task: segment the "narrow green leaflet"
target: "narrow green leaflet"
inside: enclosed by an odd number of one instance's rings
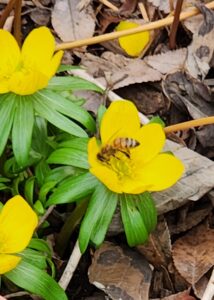
[[[46,103],[47,106],[52,108],[60,113],[69,117],[79,122],[80,123],[92,132],[96,132],[96,125],[94,120],[90,114],[84,109],[71,101],[55,92],[51,91],[52,90],[43,89],[35,94],[35,97],[41,101]]]
[[[59,91],[63,91],[68,90],[72,91],[79,90],[90,90],[101,93],[105,92],[103,90],[95,84],[88,81],[77,76],[56,76],[58,77],[54,77],[50,80],[47,88],[52,90]]]
[[[136,206],[135,202],[133,199],[133,195],[123,194],[122,194],[118,197],[120,198],[121,214],[127,239],[128,244],[132,247],[133,246],[144,243],[148,238],[148,232],[141,214]]]
[[[48,103],[41,97],[37,93],[32,96],[35,110],[40,116],[47,120],[54,125],[62,130],[71,134],[75,136],[83,137],[87,137],[87,135],[85,131],[79,126],[71,120],[64,116],[55,109],[52,104]]]
[[[89,169],[88,161],[88,157],[87,152],[80,150],[69,148],[60,148],[62,149],[58,149],[53,152],[52,152],[47,161],[50,164],[60,164],[69,165],[85,169]]]
[[[163,120],[158,116],[155,116],[151,118],[149,122],[149,124],[154,123],[161,125],[164,129],[165,125],[165,124]]]
[[[45,183],[51,181],[56,181],[58,183],[63,180],[67,177],[71,175],[74,175],[76,171],[74,167],[70,166],[61,166],[56,168],[55,168],[51,170],[45,178]]]
[[[50,257],[51,257],[51,250],[49,246],[46,241],[42,240],[44,239],[32,238],[28,246],[28,248],[31,248],[39,251],[44,252]]]
[[[34,187],[36,179],[35,177],[30,177],[26,180],[24,188],[24,196],[25,198],[32,207],[33,205],[33,201],[34,191]]]
[[[8,138],[10,133],[14,117],[15,110],[16,104],[16,95],[14,94],[8,94],[4,95],[1,95],[0,98],[0,114],[1,126],[0,137],[1,135],[0,142],[0,156],[4,150]]]
[[[68,178],[57,187],[55,191],[50,197],[46,203],[46,207],[54,204],[59,204],[70,203],[80,199],[89,195],[93,192],[98,183],[98,181],[93,175],[88,172],[77,176],[73,176],[69,178]]]
[[[81,252],[84,253],[87,248],[88,244],[90,240],[98,247],[103,241],[109,225],[111,221],[112,217],[117,205],[118,195],[108,190],[104,185],[100,183],[96,188],[91,198],[85,215],[80,228],[79,239],[79,244]]]
[[[30,262],[28,263],[32,264],[42,270],[45,270],[47,267],[46,257],[45,254],[38,251],[32,249],[26,248],[20,253],[19,254],[25,262]]]
[[[134,199],[135,203],[138,208],[145,225],[147,230],[149,233],[155,229],[157,222],[157,212],[154,201],[150,193],[148,192],[144,192],[143,194],[135,195]]]
[[[59,286],[55,280],[44,271],[41,270],[35,266],[29,263],[22,260],[15,269],[9,272],[4,275],[6,277],[15,284],[20,287],[28,291],[41,297],[46,300],[66,300],[68,299],[63,289]]]
[[[60,143],[58,149],[52,152],[47,161],[48,163],[57,164],[61,164],[68,165],[85,169],[89,169],[87,147],[89,139],[87,138],[73,138]]]
[[[34,113],[33,104],[30,97],[17,95],[16,98],[16,108],[13,125],[12,132],[12,141],[13,151],[18,165],[22,167],[26,165],[28,161],[29,153],[31,145],[32,135],[34,120]]]

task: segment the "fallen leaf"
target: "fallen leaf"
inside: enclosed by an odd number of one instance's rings
[[[134,12],[137,5],[138,0],[125,0],[125,2],[123,4],[120,8],[119,13],[127,17],[128,16],[132,14]]]
[[[183,72],[176,72],[176,73],[168,75],[162,83],[164,93],[174,104],[180,111],[188,116],[188,114],[194,119],[196,119],[209,116],[214,115],[214,106],[212,100],[212,94],[210,88],[201,81],[193,78]],[[214,147],[214,125],[209,125],[204,127],[200,128],[196,131],[197,138],[203,147]]]
[[[49,10],[42,8],[37,7],[37,8],[34,9],[30,14],[31,19],[38,25],[43,26],[47,26],[49,22],[51,17],[51,13],[50,10]]]
[[[171,260],[171,242],[169,230],[166,222],[164,218],[161,216],[158,220],[157,226],[155,230],[150,234],[148,242],[143,245],[140,245],[136,247],[139,252],[144,255],[145,258],[154,266],[159,269],[162,265],[163,266],[167,267],[169,263]]]
[[[196,300],[196,298],[189,295],[189,290],[185,290],[187,291],[180,292],[166,297],[159,299],[149,299],[152,300]]]
[[[123,249],[120,247],[110,243],[105,242],[99,249],[95,251],[93,258],[92,264],[89,269],[89,278],[90,282],[100,289],[104,291],[109,295],[111,299],[116,300],[122,299],[137,300],[148,300],[149,290],[151,280],[152,276],[152,271],[148,263],[140,254],[129,248]]]
[[[157,70],[163,74],[168,74],[183,68],[186,58],[187,53],[187,49],[185,48],[181,48],[183,49],[180,49],[159,54],[145,57],[144,60],[149,66],[156,70]]]
[[[91,5],[88,5],[85,9],[80,11],[78,8],[79,0],[56,0],[52,14],[52,24],[54,29],[62,41],[72,41],[80,39],[89,38],[93,36],[95,27],[95,17]]]
[[[186,63],[186,68],[190,75],[196,78],[200,78],[204,79],[210,69],[210,62],[212,58],[214,51],[214,46],[213,42],[214,36],[214,11],[210,10],[203,5],[197,5],[203,15],[204,19],[202,23],[199,28],[198,32],[193,35],[193,40],[191,44],[188,48],[188,53]]]
[[[111,52],[105,52],[101,57],[93,56],[95,55],[87,54],[81,55],[81,64],[87,68],[88,72],[98,79],[102,84],[106,82],[108,87],[110,85],[111,89],[117,89],[131,84],[152,81],[157,81],[161,80],[162,76],[160,72],[155,70],[147,65],[143,60],[139,59],[130,59],[118,54],[115,54]],[[108,75],[108,80],[106,80],[106,75]]]
[[[195,284],[214,264],[214,254],[213,250],[214,246],[214,230],[206,227],[205,225],[200,225],[188,232],[185,236],[180,238],[173,244],[172,248],[173,258],[174,264],[176,268],[185,280],[191,284]]]

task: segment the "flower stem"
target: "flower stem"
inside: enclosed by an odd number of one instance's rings
[[[183,3],[183,0],[177,0],[176,5],[174,16],[174,18],[171,29],[169,39],[169,46],[171,50],[176,48],[176,36],[179,23],[179,20],[182,7]]]
[[[214,116],[209,116],[211,117],[207,117],[198,119],[185,122],[179,123],[174,125],[168,126],[164,128],[165,133],[169,133],[182,130],[186,130],[193,127],[197,127],[207,125],[214,124]]]
[[[171,16],[160,20],[152,22],[139,26],[135,28],[128,29],[126,30],[113,32],[102,35],[97,36],[90,38],[69,42],[58,44],[55,49],[56,51],[61,50],[70,49],[85,46],[103,42],[115,39],[124,36],[145,31],[148,31],[164,27],[173,23],[174,17],[175,16]],[[192,9],[186,12],[181,12],[179,20],[181,21],[193,16],[194,16],[200,13],[198,9],[196,8],[192,8]],[[214,9],[214,1],[211,2],[206,4],[205,6],[210,9]]]
[[[5,8],[2,13],[0,19],[0,28],[4,28],[3,27],[5,23],[5,22],[13,9],[16,2],[16,0],[10,0]]]
[[[16,0],[15,6],[14,17],[14,25],[13,23],[14,29],[14,36],[17,41],[17,42],[21,48],[21,41],[22,37],[21,30],[21,14],[22,4],[22,0]]]

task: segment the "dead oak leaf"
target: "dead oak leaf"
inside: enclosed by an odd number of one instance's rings
[[[193,285],[213,266],[214,262],[214,254],[213,250],[214,246],[214,230],[206,227],[205,225],[200,225],[188,232],[185,236],[180,238],[173,244],[172,251],[174,263],[178,271],[186,281]]]
[[[95,18],[92,7],[90,4],[83,10],[78,9],[79,0],[56,0],[52,14],[52,24],[54,29],[63,42],[72,41],[92,37],[94,33],[95,25]]]

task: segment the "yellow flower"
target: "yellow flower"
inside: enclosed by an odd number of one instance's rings
[[[170,187],[180,178],[184,170],[184,167],[181,161],[173,155],[166,153],[160,153],[165,143],[165,135],[162,127],[158,124],[152,123],[141,127],[137,109],[130,101],[116,101],[110,105],[103,117],[100,130],[101,140],[101,145],[98,144],[95,137],[90,139],[88,145],[88,158],[90,166],[90,172],[112,191],[118,193],[123,193],[138,194],[147,191],[160,191]],[[133,147],[127,148],[122,145],[126,138],[130,139],[128,143],[132,143]],[[116,145],[121,143],[120,146]]]
[[[121,47],[127,54],[133,57],[136,57],[140,55],[143,50],[148,44],[150,40],[150,33],[149,31],[145,31],[143,32],[142,32],[125,36],[119,38],[119,43]],[[128,21],[121,21],[117,27],[116,26],[116,31],[120,31],[138,27],[141,25]]]
[[[49,80],[55,73],[60,63],[63,53],[61,50],[54,55],[55,43],[54,38],[48,28],[44,27],[39,28],[34,30],[29,34],[24,43],[21,50],[20,49],[14,37],[7,31],[0,29],[0,94],[11,92],[21,95],[29,95],[47,86]]]
[[[15,268],[22,258],[15,254],[22,251],[23,251],[29,243],[33,233],[38,223],[38,217],[25,200],[20,196],[16,196],[12,198],[5,204],[0,213],[0,274],[3,274]]]

